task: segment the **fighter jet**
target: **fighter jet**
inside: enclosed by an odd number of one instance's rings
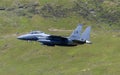
[[[27,34],[26,34],[16,37],[21,40],[31,41],[35,41],[39,42],[43,45],[52,46],[58,45],[59,46],[74,46],[81,45],[86,43],[87,44],[91,44],[90,37],[91,26],[88,26],[83,33],[81,33],[82,29],[82,24],[79,24],[77,27],[72,33],[69,37],[65,37],[53,35],[47,34],[41,31],[33,31]]]

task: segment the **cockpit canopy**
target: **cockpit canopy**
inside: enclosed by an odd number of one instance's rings
[[[40,34],[45,32],[39,31],[32,31],[28,34]]]

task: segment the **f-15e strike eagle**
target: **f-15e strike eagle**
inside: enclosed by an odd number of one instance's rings
[[[17,38],[21,40],[32,41],[37,41],[41,43],[42,45],[53,46],[57,45],[60,46],[75,46],[83,44],[87,43],[85,44],[91,44],[90,37],[91,26],[88,26],[83,33],[81,33],[82,29],[82,25],[80,23],[77,27],[72,33],[69,37],[63,37],[54,35],[50,35],[45,33],[41,31],[33,31],[27,34],[22,35],[17,37]]]

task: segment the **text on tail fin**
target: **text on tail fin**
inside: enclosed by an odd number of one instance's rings
[[[72,33],[69,38],[69,39],[74,40],[80,39],[80,35],[82,30],[82,24],[79,24],[77,27]]]

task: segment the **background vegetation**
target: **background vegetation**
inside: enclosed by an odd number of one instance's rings
[[[1,0],[0,3],[0,75],[55,75],[119,75],[120,73],[119,69],[120,65],[119,66],[120,60],[120,50],[119,46],[120,36],[120,1],[118,0],[89,0],[91,1],[85,0],[35,0],[37,1],[31,0]],[[47,33],[52,34],[64,36],[66,37],[69,36],[72,31],[79,23],[84,24],[83,29],[88,26],[92,26],[91,39],[91,41],[94,43],[90,45],[81,45],[74,47],[61,47],[57,46],[53,47],[49,47],[40,45],[39,42],[28,42],[17,40],[16,37],[22,34],[24,34],[30,31],[35,30],[41,30]]]

